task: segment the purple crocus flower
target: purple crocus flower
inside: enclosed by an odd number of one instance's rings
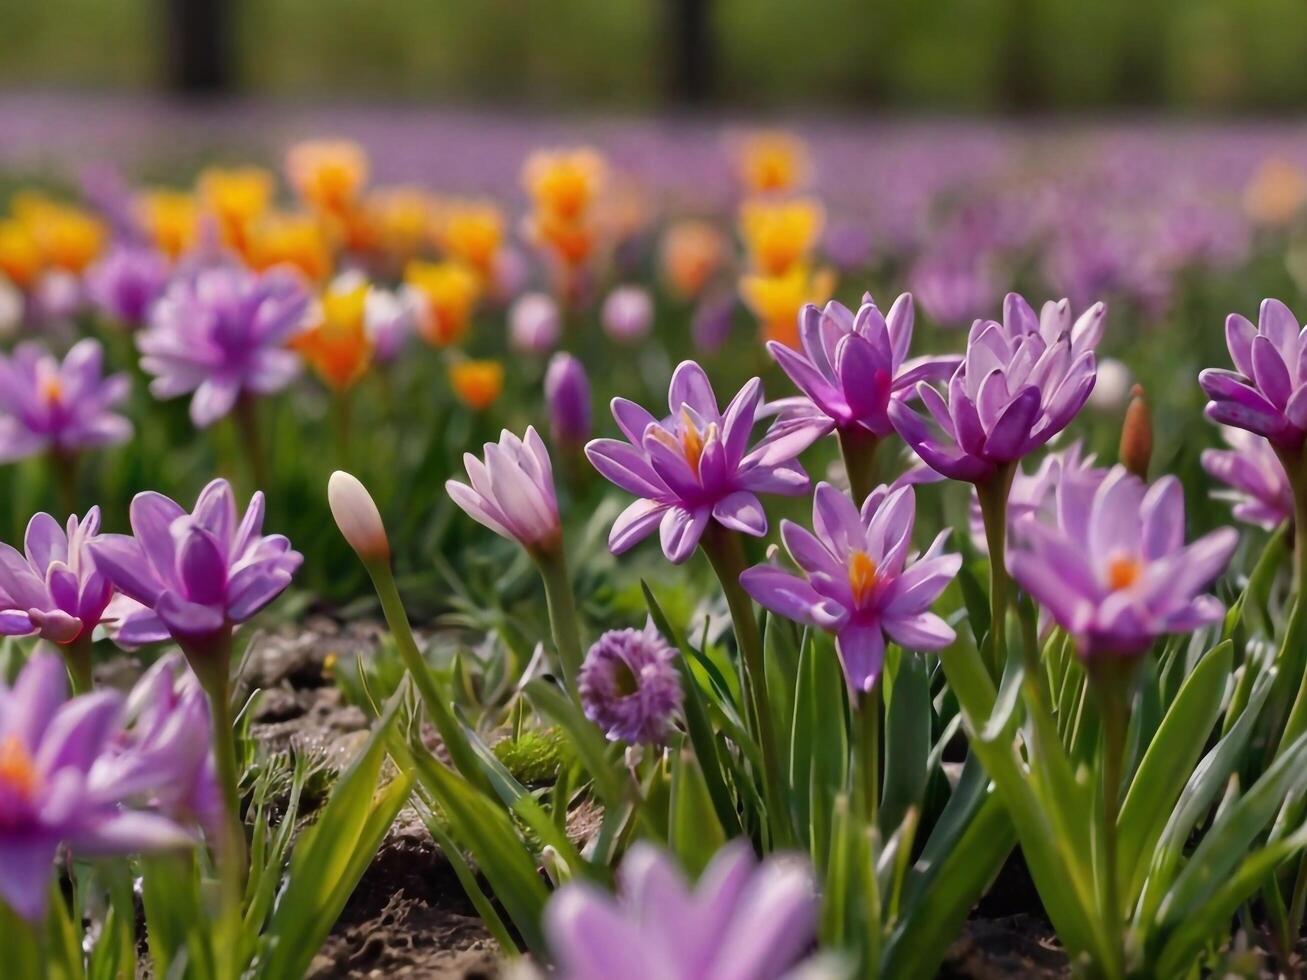
[[[128,808],[124,803],[157,782],[119,783],[114,765],[104,765],[116,752],[124,702],[115,692],[98,692],[68,700],[65,667],[59,656],[40,650],[26,664],[12,689],[0,682],[0,899],[22,918],[37,923],[44,917],[56,855],[62,845],[85,857],[191,846],[193,840],[178,824],[157,813]]]
[[[101,314],[116,322],[131,328],[139,327],[147,321],[152,306],[166,288],[170,274],[170,265],[166,257],[156,250],[138,246],[119,246],[86,270],[85,277],[86,290],[91,301]]]
[[[0,542],[0,635],[29,635],[35,633],[56,644],[70,644],[89,639],[94,628],[100,623],[113,592],[111,583],[97,568],[89,547],[101,527],[99,507],[93,507],[82,520],[69,516],[65,529],[50,514],[38,513],[27,524],[23,552]]]
[[[585,658],[578,677],[578,690],[586,716],[603,730],[608,739],[630,743],[663,744],[682,705],[682,690],[674,652],[651,622],[643,630],[627,629],[607,631],[592,645]]]
[[[1033,474],[1028,475],[1017,468],[1007,499],[1007,521],[1009,530],[1030,514],[1043,518],[1055,519],[1056,487],[1065,482],[1074,482],[1091,492],[1108,473],[1107,468],[1095,466],[1095,455],[1084,455],[1082,444],[1077,440],[1060,451],[1047,454]],[[973,545],[982,554],[988,554],[988,543],[983,524],[983,515],[977,495],[973,491],[970,512],[970,529]]]
[[[669,417],[659,422],[645,409],[623,398],[614,398],[611,412],[629,442],[611,439],[592,440],[586,447],[587,456],[598,471],[617,486],[640,497],[618,517],[610,533],[609,545],[614,554],[621,554],[659,528],[664,554],[676,564],[692,555],[711,519],[732,530],[762,537],[768,522],[757,493],[796,495],[806,492],[810,481],[794,458],[809,442],[805,433],[766,436],[752,451],[746,451],[763,390],[757,377],[747,382],[722,413],[704,370],[694,361],[684,361],[674,372],[669,389]]]
[[[891,490],[883,486],[870,493],[860,512],[848,495],[823,482],[814,495],[813,520],[815,534],[789,521],[781,521],[781,536],[801,575],[768,564],[744,571],[739,582],[756,601],[775,613],[834,634],[848,686],[854,693],[872,690],[883,664],[886,636],[908,650],[941,650],[955,639],[954,630],[927,609],[959,571],[961,556],[941,553],[949,530],[942,531],[923,555],[909,564],[909,551],[915,515],[915,494],[910,484]]]
[[[1272,531],[1293,518],[1293,493],[1285,469],[1268,440],[1246,430],[1222,426],[1222,435],[1231,448],[1227,450],[1209,449],[1202,452],[1201,465],[1210,476],[1228,485],[1229,489],[1218,491],[1212,496],[1231,502],[1234,518]]]
[[[1056,524],[1030,516],[1017,525],[1016,547],[1009,552],[1008,565],[1016,581],[1076,640],[1082,657],[1141,654],[1162,634],[1189,632],[1221,620],[1224,610],[1215,596],[1199,594],[1224,568],[1239,539],[1234,529],[1222,528],[1185,547],[1184,542],[1185,515],[1182,488],[1175,477],[1165,477],[1150,487],[1118,465],[1091,493],[1074,483],[1059,484]]]
[[[523,439],[504,429],[498,443],[484,444],[484,461],[469,453],[463,455],[469,483],[450,479],[445,486],[450,498],[473,519],[506,538],[516,541],[533,553],[555,551],[561,539],[561,528],[551,461],[543,441],[533,427],[528,427]]]
[[[242,394],[268,394],[284,388],[299,370],[297,355],[285,348],[285,342],[301,328],[310,306],[310,296],[295,275],[278,269],[259,275],[237,268],[218,266],[176,279],[155,305],[148,326],[136,336],[143,369],[154,376],[150,392],[163,400],[194,391],[189,413],[196,426],[205,427],[230,412]]]
[[[401,353],[405,343],[413,334],[415,293],[405,290],[393,291],[373,286],[368,291],[364,303],[364,324],[373,346],[373,362],[384,365],[392,363]]]
[[[814,440],[836,429],[881,437],[894,432],[887,412],[890,399],[910,393],[919,381],[947,379],[961,363],[960,356],[907,359],[913,331],[914,309],[911,293],[899,295],[886,317],[881,314],[870,294],[866,293],[856,315],[839,302],[831,301],[821,310],[810,304],[800,314],[802,353],[776,341],[768,342],[768,351],[806,397],[784,400],[778,426],[782,431],[803,430]]]
[[[935,429],[902,399],[892,399],[888,412],[896,430],[927,464],[946,477],[971,483],[987,482],[1002,467],[1012,464],[1043,445],[1064,428],[1084,405],[1095,383],[1092,318],[1078,337],[1071,327],[1050,339],[1044,335],[1042,324],[1019,297],[1008,296],[1003,324],[978,320],[971,329],[966,356],[947,384],[947,399],[925,381],[918,384],[917,393],[935,421]]]
[[[758,864],[747,841],[736,840],[722,847],[691,890],[672,857],[645,842],[635,843],[625,857],[617,877],[621,896],[615,898],[590,883],[573,879],[554,894],[544,912],[547,938],[562,980],[773,980],[786,975],[814,941],[818,903],[810,871],[801,858],[780,854]]]
[[[173,500],[155,492],[138,493],[130,505],[132,535],[102,534],[89,545],[99,568],[130,602],[115,601],[110,610],[119,616],[112,635],[120,645],[131,647],[172,638],[186,649],[198,649],[258,612],[286,588],[303,558],[283,535],[263,535],[264,497],[256,491],[243,517],[238,513],[232,489],[226,480],[217,479],[205,486],[190,514]]]
[[[126,374],[103,375],[104,348],[96,340],[84,339],[73,346],[61,362],[36,342],[19,344],[8,358],[0,356],[0,464],[47,452],[69,455],[82,450],[122,443],[130,438],[134,429],[129,421],[111,410],[129,394],[130,382]]]
[[[591,388],[584,367],[578,359],[571,354],[559,352],[552,357],[544,379],[545,394],[549,409],[553,437],[556,443],[576,448],[585,442],[591,434]]]
[[[510,341],[513,349],[526,353],[541,354],[550,351],[558,344],[562,331],[562,318],[556,301],[546,293],[532,292],[519,296],[512,304],[508,313]]]
[[[1247,430],[1266,437],[1279,449],[1298,451],[1307,437],[1307,377],[1302,359],[1304,348],[1299,321],[1284,303],[1275,299],[1264,299],[1261,305],[1257,327],[1240,314],[1231,314],[1226,321],[1226,343],[1236,370],[1206,369],[1199,374],[1199,382],[1210,400],[1204,412],[1213,421]]]
[[[618,287],[608,294],[602,305],[600,316],[602,326],[606,334],[613,339],[625,343],[632,343],[644,337],[652,327],[654,314],[653,301],[648,291],[641,287],[628,285]]]

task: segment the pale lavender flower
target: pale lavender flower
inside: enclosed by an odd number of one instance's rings
[[[97,568],[89,547],[100,529],[100,508],[94,506],[81,521],[72,515],[64,528],[49,514],[37,513],[27,524],[23,552],[0,542],[0,635],[38,635],[56,644],[70,644],[89,637],[102,619],[113,593],[111,582]]]
[[[1075,325],[1061,329],[1064,318],[1058,313],[1046,324],[1033,316],[1024,300],[1009,295],[1003,324],[978,320],[972,327],[964,360],[947,384],[947,399],[929,384],[919,382],[916,392],[934,420],[934,427],[902,399],[891,400],[889,414],[897,431],[926,463],[947,478],[975,483],[987,482],[1002,467],[1017,461],[1043,445],[1064,428],[1086,403],[1095,381],[1095,319],[1082,316],[1080,333]]]
[[[177,278],[154,306],[149,325],[136,336],[143,370],[154,376],[150,391],[161,400],[193,392],[189,414],[197,427],[206,427],[230,412],[240,396],[269,394],[284,388],[299,370],[299,358],[284,345],[302,326],[310,307],[309,293],[293,274],[277,269],[260,275],[241,269],[220,266]]]
[[[219,478],[206,485],[190,514],[174,501],[153,491],[137,494],[129,508],[133,535],[102,534],[89,545],[99,568],[129,601],[115,600],[109,610],[118,617],[113,633],[114,640],[127,648],[172,638],[185,648],[197,649],[254,615],[286,589],[303,559],[284,535],[263,535],[264,497],[256,491],[244,515],[239,514],[230,484]]]
[[[1186,633],[1220,621],[1224,608],[1214,596],[1200,594],[1224,568],[1239,539],[1234,529],[1222,528],[1185,547],[1184,538],[1185,515],[1182,487],[1174,477],[1165,477],[1149,487],[1118,465],[1090,492],[1073,482],[1058,485],[1056,524],[1030,516],[1016,525],[1016,547],[1008,552],[1008,565],[1016,581],[1075,639],[1082,657],[1143,654],[1158,636],[1169,633]]]
[[[36,342],[19,344],[8,358],[0,356],[0,464],[46,452],[70,455],[82,450],[122,443],[131,437],[133,429],[129,421],[111,410],[127,397],[131,384],[126,374],[103,375],[104,350],[98,341],[86,338],[73,346],[62,362]]]
[[[148,319],[152,306],[166,288],[171,272],[167,258],[155,249],[138,246],[118,246],[86,270],[85,277],[86,290],[90,301],[102,315],[117,323],[133,328],[143,325]]]
[[[1202,452],[1201,465],[1210,476],[1228,485],[1228,489],[1216,491],[1213,497],[1231,502],[1234,518],[1272,531],[1294,517],[1293,492],[1283,465],[1267,439],[1242,429],[1222,426],[1222,436],[1231,448],[1227,450],[1208,449]]]
[[[940,650],[954,640],[954,630],[928,609],[961,568],[961,556],[942,554],[948,530],[942,531],[921,558],[908,562],[915,514],[915,494],[910,484],[891,491],[882,485],[869,495],[860,512],[848,495],[823,482],[814,495],[813,522],[815,534],[789,521],[781,521],[781,536],[801,575],[770,565],[759,565],[744,571],[739,582],[760,605],[786,618],[833,633],[850,691],[871,691],[881,671],[887,637],[909,651]]]
[[[1226,321],[1226,342],[1236,370],[1206,369],[1199,374],[1199,382],[1210,400],[1205,409],[1206,415],[1213,421],[1247,430],[1266,437],[1278,448],[1293,451],[1300,449],[1307,438],[1307,367],[1304,363],[1304,347],[1300,323],[1285,304],[1275,299],[1265,299],[1261,305],[1257,327],[1240,314],[1231,314]]]
[[[531,552],[548,552],[557,548],[561,539],[561,527],[551,461],[543,441],[533,427],[528,427],[523,438],[503,429],[499,442],[484,444],[484,461],[469,453],[463,455],[469,483],[449,479],[445,485],[450,498],[473,519],[506,538],[516,541]]]
[[[1077,441],[1063,449],[1049,454],[1040,463],[1033,474],[1027,474],[1017,467],[1007,498],[1008,529],[1014,528],[1019,521],[1032,514],[1048,520],[1055,519],[1056,488],[1064,482],[1074,482],[1091,493],[1108,473],[1108,468],[1095,466],[1096,456],[1084,454],[1081,442]],[[988,554],[988,545],[983,522],[983,516],[977,494],[973,490],[969,515],[969,525],[973,544],[981,554]]]
[[[643,630],[627,629],[606,631],[589,649],[578,676],[578,690],[586,716],[603,730],[609,740],[640,744],[664,744],[681,709],[682,693],[674,652],[651,622]]]
[[[373,362],[383,365],[392,363],[401,352],[406,341],[412,336],[415,319],[415,297],[411,290],[393,291],[373,286],[368,291],[364,301],[364,325],[373,345]]]
[[[522,352],[538,354],[550,351],[558,344],[561,334],[561,316],[556,301],[546,293],[532,292],[519,296],[513,303],[508,312],[510,341],[514,349]]]
[[[747,448],[762,395],[760,380],[749,380],[722,413],[704,370],[693,361],[684,361],[675,370],[669,389],[669,416],[660,422],[643,408],[623,398],[615,398],[611,405],[614,418],[629,442],[612,439],[592,440],[585,449],[589,460],[606,479],[640,498],[619,515],[610,532],[609,545],[614,554],[621,554],[659,528],[663,551],[669,560],[679,564],[692,555],[711,519],[731,530],[762,537],[768,522],[757,493],[802,494],[808,489],[809,479],[794,458],[808,443],[806,434],[765,437],[751,452]]]
[[[600,316],[603,329],[608,336],[616,340],[627,343],[637,341],[647,335],[653,324],[653,301],[648,291],[641,287],[628,285],[618,287],[608,294],[603,303]]]
[[[736,840],[722,847],[692,889],[671,857],[648,843],[635,843],[625,857],[618,875],[619,897],[615,898],[591,883],[574,880],[556,891],[545,910],[545,932],[562,980],[780,980],[813,944],[817,922],[818,901],[810,870],[801,858],[777,854],[758,865],[748,841]]]
[[[67,678],[62,658],[39,649],[26,664],[12,689],[0,681],[0,900],[22,918],[38,923],[44,916],[57,854],[65,846],[78,856],[114,855],[190,846],[194,839],[175,822],[159,814],[129,807],[128,801],[165,780],[172,767],[162,767],[139,783],[120,782],[113,760],[122,723],[123,701],[116,692],[98,692],[67,700]]]
[[[840,303],[831,301],[821,310],[809,304],[800,313],[801,352],[774,341],[767,343],[768,351],[805,396],[774,403],[782,409],[777,422],[777,432],[806,432],[811,442],[836,429],[881,438],[894,432],[887,412],[890,400],[911,394],[919,381],[947,379],[962,362],[959,356],[907,358],[913,331],[914,311],[911,293],[898,296],[887,316],[883,316],[868,292],[856,314]]]
[[[545,375],[544,386],[551,424],[551,432],[556,443],[577,448],[587,440],[591,433],[591,388],[583,364],[571,354],[560,352],[552,357]]]

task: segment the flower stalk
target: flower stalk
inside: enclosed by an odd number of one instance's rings
[[[882,440],[868,429],[858,428],[837,429],[837,435],[841,453],[853,498],[859,505],[877,486],[876,454]]]
[[[862,809],[862,815],[868,827],[875,826],[878,820],[880,784],[880,747],[882,719],[880,678],[870,689],[859,692],[854,706],[853,717],[855,741],[854,758],[854,788],[855,796]]]
[[[567,689],[573,697],[577,697],[577,680],[581,667],[583,655],[574,600],[563,547],[561,541],[554,547],[530,551],[540,572],[545,590],[553,640]]]
[[[1006,565],[1007,501],[1016,469],[1014,463],[999,467],[994,476],[985,482],[976,484],[976,490],[980,505],[989,557],[991,617],[988,670],[995,681],[1000,676],[1006,656],[1006,620],[1010,582]]]

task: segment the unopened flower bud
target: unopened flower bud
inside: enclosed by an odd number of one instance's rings
[[[334,520],[346,540],[364,562],[389,561],[390,549],[383,522],[374,501],[362,483],[351,474],[337,470],[330,476],[328,488],[328,501]]]
[[[1153,444],[1151,415],[1147,406],[1142,386],[1135,384],[1131,391],[1131,399],[1125,415],[1119,449],[1119,459],[1128,471],[1146,481]]]

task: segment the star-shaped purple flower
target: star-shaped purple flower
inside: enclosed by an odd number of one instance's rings
[[[0,543],[0,635],[27,635],[35,633],[57,644],[71,644],[89,637],[103,616],[114,590],[108,578],[99,571],[89,549],[100,527],[100,509],[92,508],[81,521],[72,515],[64,528],[46,512],[33,515],[26,529],[23,553],[8,544]]]

